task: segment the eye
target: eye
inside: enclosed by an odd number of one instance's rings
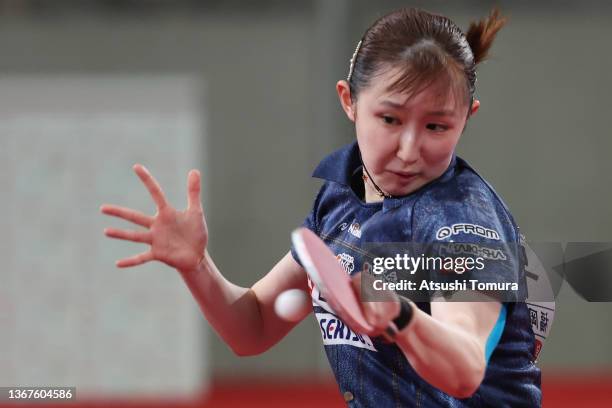
[[[382,119],[384,123],[388,125],[399,124],[399,120],[391,116],[386,115],[382,115]]]
[[[448,126],[441,124],[432,123],[428,123],[426,126],[427,129],[436,132],[443,132],[449,129],[449,126]]]

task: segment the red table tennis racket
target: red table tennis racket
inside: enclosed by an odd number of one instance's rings
[[[298,255],[307,273],[336,314],[355,331],[362,333],[370,332],[373,328],[367,321],[362,311],[359,300],[353,290],[350,277],[342,267],[331,250],[317,235],[307,228],[302,227],[293,231],[291,238]],[[386,337],[392,337],[398,332],[392,322],[387,330]]]

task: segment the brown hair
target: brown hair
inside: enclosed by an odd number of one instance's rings
[[[365,88],[375,76],[388,69],[400,68],[400,76],[388,87],[389,91],[413,94],[423,90],[434,82],[442,80],[444,85],[456,91],[462,90],[468,101],[473,99],[476,80],[476,66],[485,59],[497,33],[504,25],[507,19],[501,15],[498,9],[494,9],[489,16],[471,24],[466,35],[450,18],[413,8],[403,8],[378,19],[364,34],[351,61],[348,79],[352,100],[356,101],[360,90]],[[462,77],[466,80],[457,80]]]

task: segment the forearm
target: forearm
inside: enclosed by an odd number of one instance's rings
[[[262,338],[261,333],[263,325],[256,295],[250,288],[241,287],[230,282],[221,274],[206,250],[204,258],[195,270],[187,271],[179,271],[184,280],[206,318],[217,333],[236,354],[241,355],[256,354],[256,350],[260,348],[257,342]]]
[[[397,335],[396,342],[413,367],[421,377],[434,386],[451,395],[461,398],[470,396],[478,387],[482,380],[486,366],[484,358],[484,351],[477,337],[462,329],[460,325],[439,321],[419,309],[413,304],[414,315],[409,325]]]

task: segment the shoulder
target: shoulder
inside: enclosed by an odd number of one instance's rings
[[[508,208],[490,184],[462,159],[458,158],[453,176],[436,183],[424,192],[414,204],[414,224],[413,235],[415,239],[455,241],[465,240],[514,242],[518,239],[518,235],[515,222]]]
[[[315,199],[315,208],[317,212],[325,212],[340,202],[346,200],[347,191],[347,187],[333,181],[325,180],[318,192]]]

